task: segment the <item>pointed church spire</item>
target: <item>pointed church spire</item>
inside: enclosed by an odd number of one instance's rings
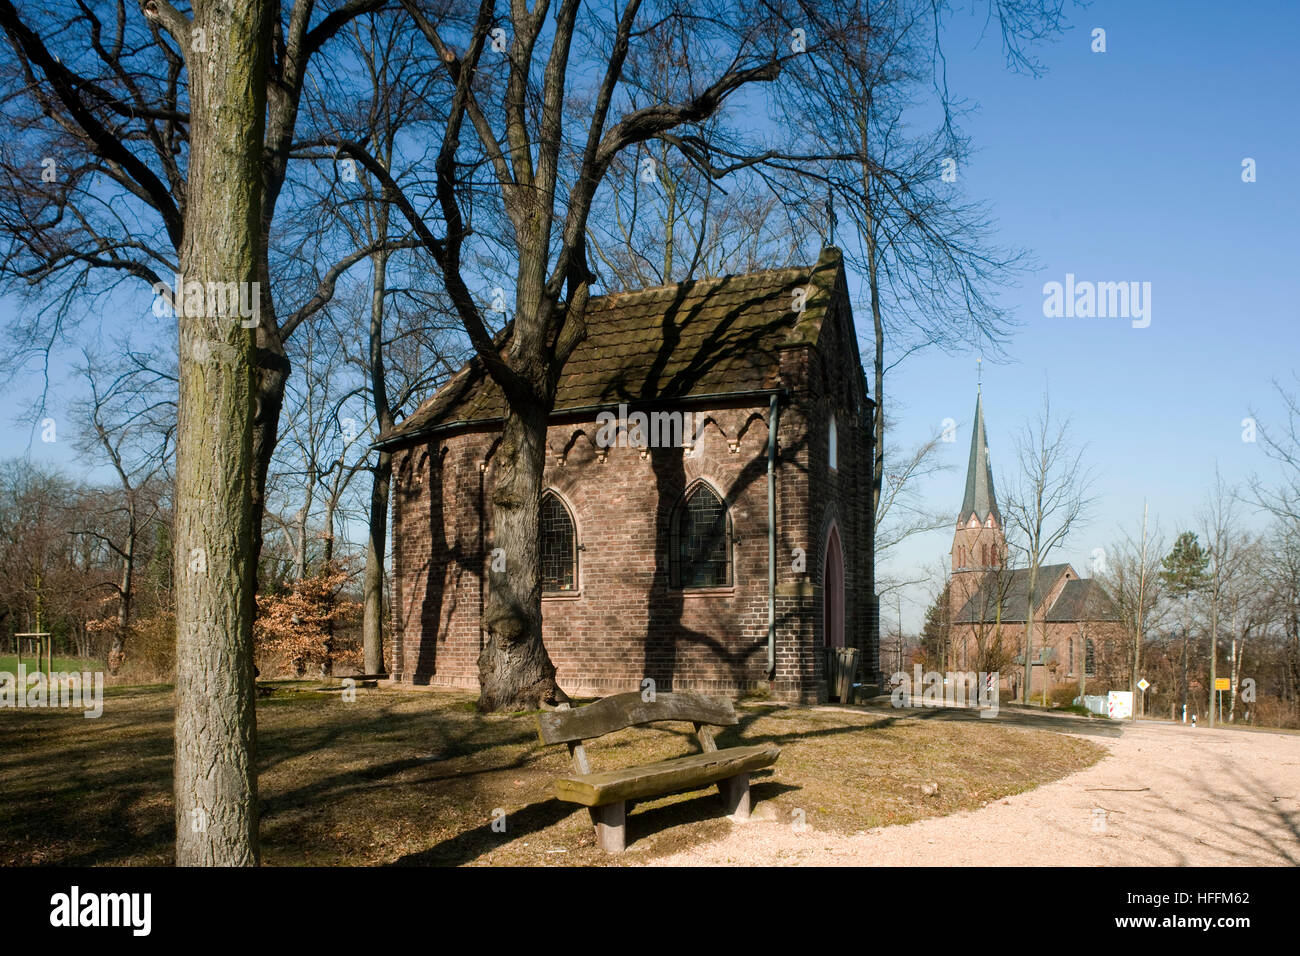
[[[960,525],[968,522],[973,512],[982,525],[992,513],[998,525],[1002,525],[997,505],[987,443],[985,426],[982,408],[982,389],[977,394],[972,441],[963,504],[958,520]]]

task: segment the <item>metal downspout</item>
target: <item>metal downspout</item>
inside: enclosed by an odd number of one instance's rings
[[[771,394],[768,425],[769,433],[767,471],[768,521],[768,548],[769,552],[768,583],[768,638],[767,657],[768,679],[775,680],[775,639],[776,629],[775,606],[776,582],[775,475],[775,461],[778,419],[777,418],[777,394]]]

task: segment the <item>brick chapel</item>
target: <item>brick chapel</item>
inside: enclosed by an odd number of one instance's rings
[[[1029,570],[1009,568],[1006,536],[994,486],[981,395],[977,396],[963,503],[957,517],[951,553],[950,609],[954,664],[958,669],[1000,671],[1006,691],[1016,692],[1023,677],[1023,648],[1028,606]],[[1104,681],[1127,680],[1127,657],[1119,612],[1104,587],[1095,580],[1081,577],[1069,563],[1040,566],[1034,591],[1034,625],[1030,693],[1041,693],[1046,680],[1049,692],[1058,686],[1075,686],[1095,677]]]
[[[544,639],[561,687],[571,695],[604,695],[638,688],[647,677],[661,690],[688,689],[727,696],[763,690],[785,700],[815,701],[827,698],[827,647],[858,647],[860,681],[879,682],[871,494],[872,414],[839,250],[827,247],[813,266],[693,281],[591,298],[587,334],[563,370],[548,431],[541,518]],[[475,689],[491,537],[491,494],[505,398],[476,359],[465,365],[420,408],[378,441],[393,452],[394,681]]]

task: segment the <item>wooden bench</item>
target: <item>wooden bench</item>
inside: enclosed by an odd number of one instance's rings
[[[554,793],[559,800],[588,806],[595,827],[598,846],[612,854],[625,850],[625,819],[634,801],[704,788],[717,783],[728,813],[735,820],[748,819],[750,811],[749,773],[775,764],[781,749],[773,743],[718,749],[714,737],[714,729],[739,724],[731,702],[688,692],[660,693],[651,701],[644,700],[638,691],[608,697],[579,709],[562,708],[538,715],[539,733],[543,744],[568,744],[575,772],[554,781]],[[592,773],[584,742],[625,728],[664,721],[691,721],[701,748],[700,753],[640,766]]]

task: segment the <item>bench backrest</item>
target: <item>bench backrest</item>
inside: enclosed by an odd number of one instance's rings
[[[698,725],[733,726],[739,723],[730,700],[711,698],[688,691],[656,694],[653,700],[644,700],[641,693],[633,691],[608,697],[577,709],[548,711],[538,715],[539,734],[544,744],[570,743],[593,739],[629,727],[664,721],[688,721]]]

